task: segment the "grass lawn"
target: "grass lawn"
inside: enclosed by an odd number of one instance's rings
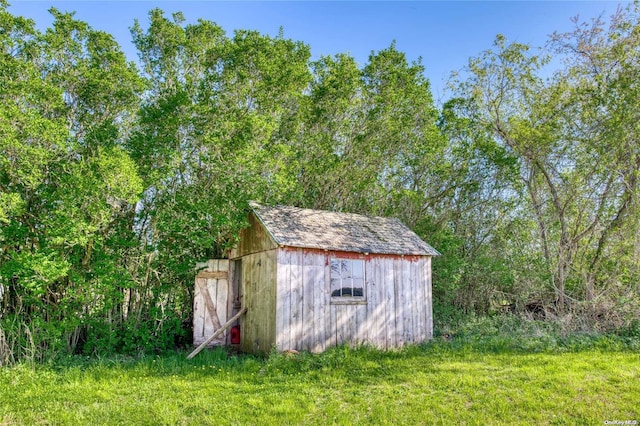
[[[336,348],[321,355],[302,354],[290,358],[277,354],[264,359],[247,356],[231,356],[220,350],[204,352],[189,362],[185,352],[154,357],[90,360],[74,358],[48,366],[17,366],[0,369],[0,425],[47,424],[91,425],[156,424],[178,425],[273,424],[559,424],[603,424],[607,421],[640,421],[640,353],[630,351],[586,350],[562,353],[489,352],[437,344],[391,352],[383,352],[365,348],[358,349]]]

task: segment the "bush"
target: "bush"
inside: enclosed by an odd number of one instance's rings
[[[103,356],[116,353],[125,354],[160,353],[186,346],[190,343],[188,338],[190,334],[188,329],[184,327],[180,318],[174,316],[162,321],[154,321],[150,320],[138,322],[134,319],[130,319],[120,324],[115,325],[102,321],[95,321],[87,330],[87,339],[82,348],[82,354]]]
[[[456,347],[464,346],[475,350],[493,352],[513,351],[522,352],[571,352],[590,349],[611,350],[637,349],[640,345],[640,334],[633,334],[638,330],[631,329],[625,332],[604,334],[592,332],[574,332],[566,333],[558,322],[536,320],[532,320],[513,314],[479,317],[472,316],[451,329],[450,344]],[[436,340],[443,340],[443,336]]]

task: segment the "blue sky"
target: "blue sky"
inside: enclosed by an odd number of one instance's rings
[[[234,1],[35,1],[11,1],[9,11],[13,14],[32,18],[42,30],[53,22],[47,10],[52,6],[64,11],[75,11],[78,19],[88,22],[93,28],[110,32],[118,41],[130,60],[137,60],[136,52],[132,45],[129,29],[136,18],[146,27],[148,10],[157,6],[169,14],[181,10],[189,23],[201,18],[216,22],[230,34],[236,29],[252,29],[275,37],[283,26],[285,36],[309,44],[313,57],[348,52],[363,66],[366,62],[370,53],[387,47],[395,40],[397,49],[406,53],[409,60],[413,61],[421,57],[436,100],[445,96],[444,88],[450,72],[462,69],[470,57],[490,48],[497,33],[505,35],[510,40],[541,47],[554,30],[567,31],[572,28],[571,17],[579,15],[582,20],[588,20],[603,14],[606,19],[624,2],[612,1],[333,1]]]

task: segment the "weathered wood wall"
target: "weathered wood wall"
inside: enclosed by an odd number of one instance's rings
[[[241,320],[241,349],[246,352],[257,353],[268,353],[276,342],[275,334],[276,330],[275,322],[276,312],[276,250],[269,250],[242,256],[241,261],[240,298],[242,306],[247,308],[247,312]]]
[[[410,343],[420,343],[432,337],[433,330],[431,296],[431,257],[421,256],[360,255],[352,253],[344,253],[336,257],[360,257],[364,259],[366,284],[365,289],[366,300],[355,303],[336,303],[331,301],[330,286],[330,251],[282,248],[277,250],[277,277],[275,281],[277,297],[269,302],[275,310],[275,342],[279,350],[293,349],[319,352],[329,347],[345,343],[352,345],[369,344],[381,348],[395,348]]]
[[[241,230],[239,241],[236,247],[231,250],[228,258],[233,259],[252,254],[277,248],[277,245],[268,233],[264,226],[260,222],[254,213],[249,213],[248,218],[250,226]]]

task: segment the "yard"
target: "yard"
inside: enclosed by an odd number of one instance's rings
[[[0,370],[0,425],[45,424],[216,424],[544,424],[603,424],[607,421],[633,422],[640,420],[640,355],[637,351],[593,348],[582,350],[533,353],[524,351],[479,351],[470,347],[445,344],[431,344],[421,347],[415,346],[392,352],[383,352],[371,349],[334,348],[321,355],[302,354],[291,356],[273,354],[266,359],[230,355],[221,350],[205,351],[189,362],[182,353],[151,357],[92,360],[74,357],[46,366],[19,365]]]

